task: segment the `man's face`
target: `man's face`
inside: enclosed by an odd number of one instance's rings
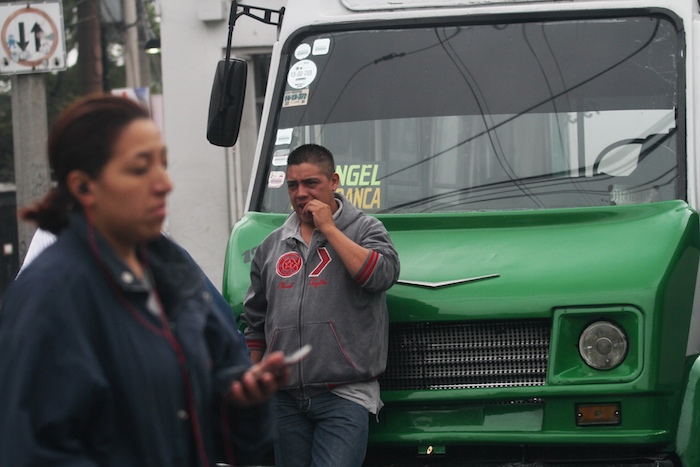
[[[311,214],[304,212],[304,208],[309,201],[316,199],[330,206],[333,213],[337,209],[334,197],[334,190],[338,187],[339,177],[335,172],[330,178],[323,172],[319,166],[311,163],[300,163],[302,164],[288,166],[287,171],[287,184],[290,200],[293,208],[303,223],[313,225],[313,219]]]

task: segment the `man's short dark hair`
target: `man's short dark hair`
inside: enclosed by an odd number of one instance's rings
[[[335,172],[335,164],[333,154],[326,148],[316,144],[306,144],[296,148],[288,155],[287,166],[299,165],[303,163],[308,163],[313,164],[321,168],[322,172],[327,175],[329,179],[332,177]]]

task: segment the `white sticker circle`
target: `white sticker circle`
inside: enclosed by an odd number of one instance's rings
[[[310,55],[311,51],[311,47],[309,44],[303,43],[296,48],[296,49],[294,53],[295,58],[299,60],[305,59],[306,58]]]
[[[313,82],[317,74],[317,68],[315,63],[310,60],[301,60],[292,66],[288,72],[287,81],[290,86],[295,89],[303,89]]]

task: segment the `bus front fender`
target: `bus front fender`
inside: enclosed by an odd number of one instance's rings
[[[698,405],[700,401],[700,357],[696,356],[694,360],[690,362],[687,380],[684,393],[676,435],[676,450],[683,466],[695,466],[700,465],[700,427],[700,415]]]

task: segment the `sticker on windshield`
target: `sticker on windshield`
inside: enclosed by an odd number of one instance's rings
[[[365,210],[374,210],[381,209],[382,188],[381,179],[379,175],[380,167],[379,163],[371,163],[348,164],[337,164],[336,171],[339,177],[339,184],[336,192],[343,194],[355,207]]]
[[[278,129],[276,138],[275,145],[286,145],[291,143],[293,128],[289,128],[287,129]]]
[[[286,91],[284,95],[283,102],[283,107],[302,106],[307,105],[308,101],[309,93],[309,88],[302,89],[293,91]]]
[[[328,54],[330,46],[330,38],[321,38],[323,39],[318,39],[314,41],[312,52],[313,55],[324,55]]]
[[[301,89],[306,88],[315,80],[317,73],[317,68],[315,63],[310,60],[301,60],[291,67],[288,73],[287,81],[290,86],[295,89]]]
[[[275,166],[286,166],[289,153],[289,148],[285,149],[281,149],[277,150],[273,153],[272,164]]]
[[[279,188],[283,186],[285,178],[285,171],[271,171],[268,180],[268,188]]]
[[[295,58],[299,60],[305,59],[306,58],[310,55],[311,51],[311,47],[309,44],[303,43],[296,48],[296,49],[294,53]]]

